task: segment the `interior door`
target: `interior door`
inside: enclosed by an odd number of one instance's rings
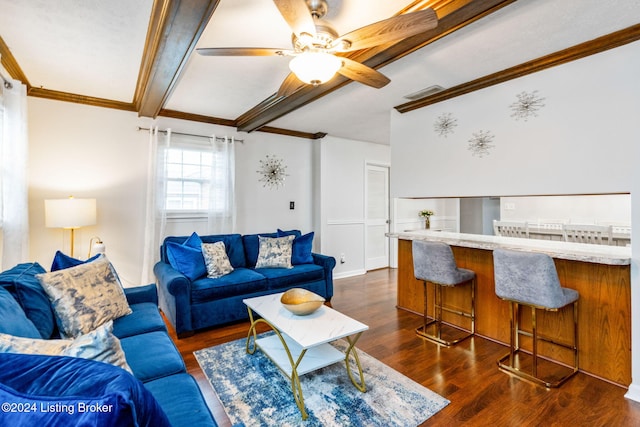
[[[389,239],[386,235],[389,231],[389,167],[367,164],[366,171],[366,200],[365,237],[366,271],[381,268],[389,267]]]

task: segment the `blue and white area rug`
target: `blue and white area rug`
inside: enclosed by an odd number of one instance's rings
[[[408,378],[362,351],[357,350],[364,373],[367,392],[362,393],[352,384],[343,361],[300,377],[308,419],[304,422],[292,394],[290,380],[259,350],[252,355],[245,353],[245,338],[195,352],[196,358],[219,397],[232,423],[238,426],[310,426],[365,426],[404,427],[417,426],[449,404],[448,400]],[[346,343],[341,340],[332,344],[341,349],[346,348]],[[353,372],[357,377],[357,367]]]

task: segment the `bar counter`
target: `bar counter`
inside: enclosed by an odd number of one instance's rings
[[[525,239],[423,230],[389,233],[389,237],[398,238],[398,286],[397,307],[421,315],[424,311],[424,292],[422,282],[415,279],[413,272],[412,240],[442,241],[451,245],[458,266],[475,271],[477,276],[476,305],[476,334],[509,346],[509,304],[495,296],[492,253],[493,249],[500,248],[546,253],[554,259],[562,286],[574,289],[580,293],[578,322],[579,332],[579,363],[580,371],[624,387],[631,383],[631,328],[630,277],[631,247],[625,247],[581,244],[533,239]],[[569,343],[572,331],[571,309],[552,313],[538,312],[539,333],[556,336]],[[468,290],[464,287],[447,288],[444,297],[445,304],[462,309],[468,309]],[[570,352],[540,342],[540,355],[564,363],[570,363]],[[522,324],[526,329],[530,323],[529,310],[522,310]],[[521,348],[531,349],[529,337],[521,337]],[[469,326],[452,317],[443,320],[465,327]],[[432,298],[433,290],[430,284],[428,297]]]

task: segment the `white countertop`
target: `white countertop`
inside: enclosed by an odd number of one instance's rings
[[[404,240],[417,240],[440,241],[455,246],[489,250],[500,248],[546,253],[554,258],[611,265],[629,265],[631,261],[631,247],[586,244],[547,240],[505,237],[448,232],[422,229],[420,230],[390,233],[387,236]]]

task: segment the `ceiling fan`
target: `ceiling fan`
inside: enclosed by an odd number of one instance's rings
[[[359,50],[398,41],[429,30],[437,26],[437,17],[433,9],[427,9],[396,16],[371,24],[341,36],[323,19],[328,10],[327,0],[274,0],[275,5],[293,31],[292,38],[293,49],[263,48],[198,48],[197,53],[207,56],[290,56],[294,58],[288,63],[292,72],[287,76],[277,92],[277,96],[289,96],[304,84],[318,85],[327,82],[337,73],[353,80],[375,88],[380,88],[391,82],[386,76],[370,67],[341,55],[347,52]]]

